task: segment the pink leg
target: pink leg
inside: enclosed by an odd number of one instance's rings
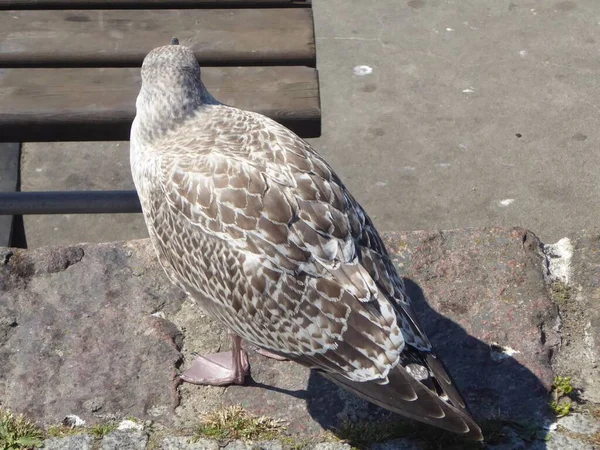
[[[246,352],[241,347],[241,338],[232,333],[232,351],[211,354],[197,357],[190,368],[181,375],[181,380],[195,384],[219,386],[233,384],[243,384],[245,377],[249,371],[249,365]]]
[[[287,358],[284,357],[276,354],[264,349],[260,348],[259,347],[256,351],[260,354],[266,357],[279,361],[287,361]]]

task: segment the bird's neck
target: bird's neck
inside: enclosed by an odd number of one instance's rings
[[[198,86],[166,90],[155,88],[142,88],[136,102],[136,115],[131,133],[131,138],[143,142],[151,142],[162,137],[172,130],[199,113],[205,105],[219,104],[206,89],[201,82]]]

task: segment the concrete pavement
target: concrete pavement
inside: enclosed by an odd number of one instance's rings
[[[598,175],[600,164],[598,121],[600,57],[600,4],[593,0],[553,2],[541,1],[498,2],[493,0],[441,1],[437,0],[379,1],[318,0],[314,1],[323,112],[323,136],[313,142],[338,171],[356,197],[374,217],[380,230],[446,229],[492,225],[525,227],[536,232],[544,242],[553,242],[573,231],[597,226],[600,194]]]
[[[596,227],[600,193],[597,181],[600,159],[597,114],[600,96],[598,45],[600,41],[600,4],[594,0],[564,1],[560,2],[473,0],[452,1],[424,0],[366,2],[362,0],[314,0],[323,114],[323,137],[310,141],[330,162],[382,230],[445,229],[486,226],[521,226],[535,231],[544,242],[553,242],[573,231]],[[94,190],[130,186],[126,143],[90,143],[82,144],[25,144],[22,189],[88,189],[93,180]],[[25,227],[30,246],[144,237],[145,233],[140,216],[81,216],[73,217],[27,218]]]

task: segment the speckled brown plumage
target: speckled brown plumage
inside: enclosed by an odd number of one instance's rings
[[[262,115],[222,105],[209,95],[201,82],[199,66],[189,48],[173,45],[154,49],[146,58],[142,69],[143,82],[131,135],[131,166],[149,232],[159,258],[169,276],[212,315],[239,336],[260,347],[321,371],[329,378],[373,402],[404,415],[478,439],[481,434],[422,330],[400,279],[371,220],[320,155],[291,131]]]

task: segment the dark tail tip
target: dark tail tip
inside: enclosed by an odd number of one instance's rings
[[[173,37],[171,41],[171,45],[179,45],[179,40],[177,39],[179,38]]]

